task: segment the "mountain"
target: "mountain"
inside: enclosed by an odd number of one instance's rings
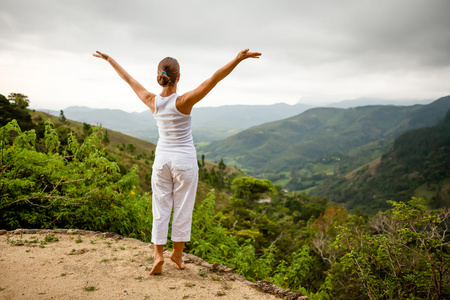
[[[96,109],[83,106],[72,106],[63,110],[64,116],[68,119],[93,125],[101,124],[102,127],[111,129],[145,140],[156,143],[158,136],[156,123],[150,113],[146,114],[146,112],[140,113],[130,113],[116,109]],[[43,112],[56,116],[60,116],[60,111],[48,110],[42,109]]]
[[[289,105],[284,103],[269,105],[234,105],[215,107],[195,107],[192,112],[192,129],[195,142],[208,142],[216,140],[220,140],[253,126],[276,120],[283,119],[300,113],[311,107],[304,104]],[[90,124],[100,124],[104,127],[118,131],[155,143],[157,142],[158,136],[156,123],[150,111],[146,111],[139,113],[128,113],[122,110],[104,109],[94,109],[86,107],[72,106],[63,110],[65,117],[69,119]],[[41,110],[58,117],[61,111]]]
[[[288,180],[296,176],[293,172],[307,168],[301,172],[308,172],[318,174],[334,172],[341,167],[355,168],[372,160],[387,150],[395,138],[409,129],[435,125],[437,121],[443,118],[446,112],[450,107],[450,96],[437,100],[427,105],[399,106],[368,106],[345,109],[335,108],[313,108],[293,117],[253,127],[221,141],[214,142],[198,148],[198,153],[204,153],[208,160],[217,161],[221,158],[229,165],[234,165],[251,174],[268,178],[274,181],[281,180],[278,184],[286,186]],[[323,161],[324,165],[329,162],[322,170],[308,170],[307,165],[318,160]],[[283,176],[279,178],[274,175],[283,173]]]
[[[421,197],[427,200],[430,207],[437,208],[450,205],[450,109],[445,116],[437,125],[408,131],[396,138],[392,149],[376,160],[343,176],[334,176],[330,178],[316,188],[309,192],[314,195],[325,196],[332,201],[345,204],[348,209],[357,208],[366,212],[375,212],[379,210],[384,210],[389,207],[385,200],[408,201],[411,196]]]
[[[280,120],[300,113],[312,107],[304,104],[289,105],[285,103],[279,103],[271,105],[231,105],[216,107],[204,107],[194,108],[192,112],[192,128],[195,141],[211,141],[220,140],[253,126],[277,120]]]
[[[344,100],[328,104],[327,107],[344,108],[348,108],[361,106],[376,105],[388,105],[405,106],[409,106],[417,104],[427,104],[431,102],[431,100],[425,100],[421,101],[413,100],[390,100],[378,98],[366,97],[361,97],[356,99]]]

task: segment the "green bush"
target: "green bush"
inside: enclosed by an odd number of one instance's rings
[[[110,231],[147,240],[151,227],[151,200],[148,194],[138,194],[138,169],[134,166],[126,175],[121,175],[117,164],[108,160],[104,150],[100,149],[101,131],[96,129],[80,145],[73,133],[68,133],[67,147],[58,152],[60,144],[57,132],[50,121],[46,122],[45,137],[46,153],[38,152],[35,147],[36,137],[34,130],[22,132],[15,119],[0,130],[1,143],[0,212],[0,227],[8,229],[21,228],[77,228],[91,230]]]

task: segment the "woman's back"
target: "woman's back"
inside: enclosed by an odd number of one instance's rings
[[[158,125],[159,137],[156,150],[157,155],[163,153],[185,155],[197,157],[193,141],[191,127],[191,115],[187,115],[180,112],[176,107],[176,101],[179,95],[175,93],[167,97],[163,97],[159,95],[155,96],[155,111],[153,115]]]

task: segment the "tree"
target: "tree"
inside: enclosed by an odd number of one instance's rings
[[[276,194],[277,192],[273,184],[268,180],[261,180],[253,178],[247,177],[235,178],[232,183],[236,188],[235,192],[233,197],[245,200],[247,203],[247,207],[250,207],[251,203],[255,201],[260,199],[264,194],[270,192]]]
[[[66,118],[64,114],[63,110],[60,110],[59,120],[63,123],[66,123]]]
[[[20,127],[24,130],[28,130],[33,128],[33,124],[31,120],[31,116],[28,110],[24,109],[20,109],[18,105],[13,100],[9,100],[4,96],[0,94],[0,126],[4,126],[10,122],[14,119],[16,119]]]
[[[136,147],[131,143],[130,142],[127,146],[127,150],[132,154],[135,154],[136,152]]]
[[[13,102],[17,105],[19,109],[24,109],[28,107],[29,105],[29,101],[28,96],[25,95],[20,93],[10,93],[8,96],[8,100]]]
[[[110,143],[109,134],[108,136],[108,132],[109,131],[105,130],[102,141],[104,145],[108,145]],[[146,157],[146,153],[144,152],[143,151],[143,156]]]

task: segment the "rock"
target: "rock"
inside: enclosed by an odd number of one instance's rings
[[[25,234],[24,229],[17,229],[13,231],[13,234],[16,235],[24,234],[24,232]]]
[[[284,299],[295,300],[308,300],[308,297],[304,296],[302,293],[298,292],[294,292],[287,290],[281,288],[267,281],[258,281],[253,285],[262,291],[266,293],[267,293],[283,297]]]
[[[210,268],[212,272],[233,272],[234,270],[233,268],[229,266],[225,266],[220,264],[216,262]]]
[[[185,263],[191,263],[199,265],[201,265],[206,262],[202,259],[194,255],[185,253],[183,255],[183,259]]]
[[[108,238],[112,238],[123,239],[124,237],[116,233],[112,232],[106,232],[102,234],[104,236],[102,237]]]
[[[7,230],[0,230],[0,235],[3,235],[7,234]]]

